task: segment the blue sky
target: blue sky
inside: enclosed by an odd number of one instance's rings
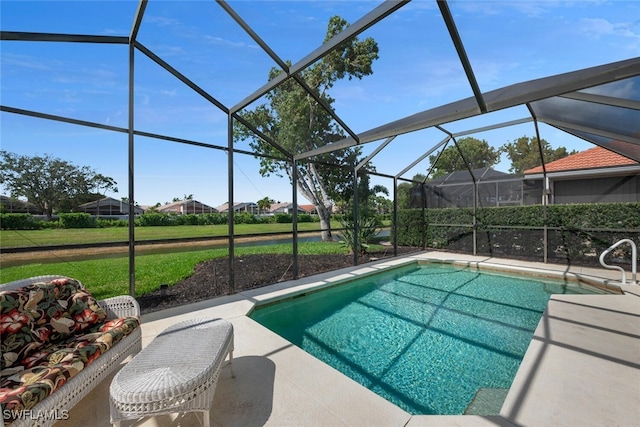
[[[515,83],[640,56],[640,1],[454,1],[448,2],[482,92]],[[356,134],[423,110],[473,96],[435,1],[418,0],[406,5],[359,37],[373,37],[379,45],[380,59],[373,64],[374,74],[361,80],[340,81],[331,89],[336,112]],[[0,47],[1,105],[123,127],[127,127],[128,85],[127,45],[2,41]],[[233,106],[266,82],[269,69],[275,64],[213,0],[179,1],[150,0],[137,40],[227,106]],[[215,207],[227,201],[227,154],[221,151],[137,137],[135,152],[135,200],[145,206],[189,195]],[[119,193],[107,193],[115,198],[127,197],[127,135],[2,112],[1,117],[1,149],[25,155],[51,154],[80,166],[88,166],[118,181]],[[227,116],[138,51],[135,58],[135,128],[142,130],[226,147]],[[232,1],[228,3],[282,59],[296,62],[321,45],[330,16],[339,15],[352,23],[380,4],[375,1]],[[129,36],[138,1],[14,1],[0,0],[1,30],[16,31]],[[293,200],[287,178],[260,177],[258,161],[252,157],[235,154],[235,200],[249,202],[268,197],[280,202]],[[400,136],[372,162],[381,173],[395,175],[445,137],[440,131],[429,129]],[[450,131],[458,132],[529,116],[523,106],[443,126]],[[532,123],[470,135],[498,147],[521,136],[535,135]],[[541,124],[541,136],[555,147],[584,150],[592,145]],[[429,165],[426,160],[403,175],[408,178],[417,173],[425,173]],[[381,142],[364,145],[365,155],[373,151]],[[391,190],[392,180],[373,179]],[[496,168],[506,172],[510,164],[503,160]]]

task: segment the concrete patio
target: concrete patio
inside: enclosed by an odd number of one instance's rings
[[[147,345],[157,334],[173,323],[194,317],[222,317],[232,322],[235,333],[234,370],[237,376],[232,379],[227,368],[223,368],[211,413],[211,426],[428,426],[640,426],[640,286],[625,286],[625,295],[556,295],[551,299],[498,416],[413,416],[392,404],[258,324],[246,316],[255,304],[333,284],[337,281],[384,269],[415,260],[453,260],[493,268],[506,267],[560,277],[576,277],[596,283],[609,284],[620,279],[618,271],[562,266],[432,252],[426,252],[278,284],[267,287],[143,316],[143,346]],[[69,413],[69,418],[55,425],[61,427],[110,426],[108,400],[110,377],[95,389]],[[202,426],[201,414],[187,413],[149,418],[123,425],[148,426]],[[176,349],[176,358],[184,350]]]

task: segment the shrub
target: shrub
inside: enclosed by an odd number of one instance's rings
[[[62,228],[92,228],[96,227],[96,221],[94,217],[87,213],[59,213],[59,221]]]
[[[307,214],[299,214],[297,218],[298,222],[301,223],[309,223],[313,222],[313,219],[311,215]]]
[[[356,237],[357,235],[357,245],[359,254],[366,254],[369,247],[368,243],[378,234],[381,223],[375,216],[366,216],[359,218],[357,232],[356,234],[353,220],[348,217],[342,217],[339,221],[343,229],[340,235],[340,240],[343,246],[349,248],[350,252],[353,252]]]
[[[25,230],[28,229],[40,229],[40,221],[36,220],[31,214],[23,213],[0,213],[0,228],[5,229]]]
[[[135,223],[136,226],[160,226],[173,225],[173,219],[170,215],[163,213],[151,212],[153,213],[146,213],[136,218]]]
[[[293,219],[291,214],[279,213],[278,213],[274,215],[275,222],[278,223],[292,223]]]
[[[543,206],[537,205],[477,208],[476,213],[476,224],[473,223],[473,208],[415,209],[402,210],[398,212],[397,237],[399,245],[421,246],[463,253],[475,253],[479,255],[502,256],[539,261],[544,260],[563,262],[578,262],[584,265],[599,265],[598,254],[620,239],[629,238],[636,240],[640,237],[640,202],[624,203],[575,204]],[[624,246],[619,252],[625,254],[624,259],[628,260],[628,247]]]
[[[255,224],[260,223],[258,219],[255,215],[248,212],[240,212],[242,213],[238,213],[234,214],[233,218],[234,220],[234,224]]]

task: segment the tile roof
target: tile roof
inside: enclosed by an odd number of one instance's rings
[[[595,147],[546,164],[546,172],[555,172],[575,170],[605,168],[607,167],[633,165],[638,164],[636,161],[599,146]],[[524,174],[543,173],[542,165],[525,171]]]

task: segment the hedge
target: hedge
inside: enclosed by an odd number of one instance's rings
[[[475,217],[476,221],[475,228],[473,223],[474,213],[472,208],[420,209],[401,210],[398,214],[397,238],[398,244],[473,254],[475,232],[476,254],[542,261],[545,257],[545,232],[547,262],[572,263],[591,266],[599,266],[599,254],[616,242],[624,238],[630,238],[640,244],[640,202],[628,203],[576,204],[565,205],[477,208]],[[613,261],[622,264],[630,262],[630,247],[622,244],[613,255]]]

